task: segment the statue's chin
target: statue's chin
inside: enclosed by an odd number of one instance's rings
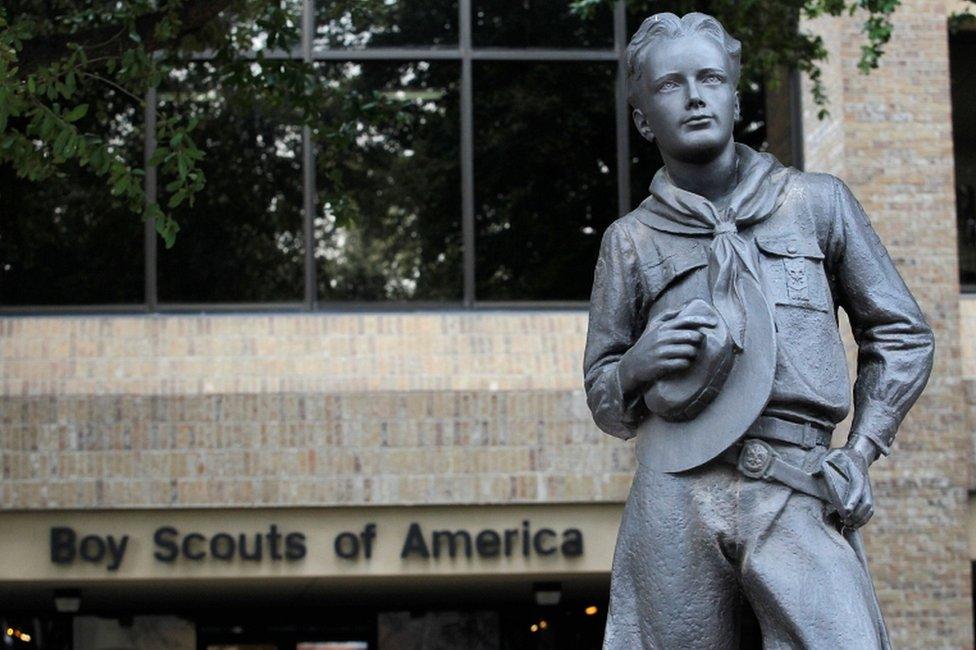
[[[710,142],[690,143],[681,147],[671,155],[672,158],[684,163],[691,164],[703,165],[713,161],[721,155],[728,143],[729,142],[723,141],[721,142]]]

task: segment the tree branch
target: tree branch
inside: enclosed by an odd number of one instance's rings
[[[117,24],[97,28],[81,32],[41,36],[24,41],[22,48],[18,55],[20,65],[18,75],[21,79],[41,68],[69,55],[71,51],[70,44],[81,46],[91,58],[120,56],[123,52],[132,47],[132,42],[118,36],[126,31]],[[162,40],[155,38],[155,27],[165,17],[167,12],[155,12],[138,17],[135,21],[135,29],[147,53],[171,46],[203,29],[220,13],[233,4],[235,0],[189,0],[180,10],[180,31],[170,39]]]

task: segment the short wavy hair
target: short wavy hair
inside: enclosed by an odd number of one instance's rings
[[[638,108],[638,82],[642,74],[641,57],[645,50],[652,46],[658,39],[675,39],[683,36],[699,34],[716,42],[728,55],[732,68],[731,72],[733,85],[737,85],[740,77],[741,57],[741,43],[727,32],[718,20],[709,15],[697,12],[689,13],[681,17],[669,12],[662,12],[646,18],[628,44],[626,54],[627,74],[626,79],[628,101],[632,107]]]

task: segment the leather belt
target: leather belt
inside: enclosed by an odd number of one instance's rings
[[[822,500],[826,503],[830,502],[826,488],[817,474],[813,474],[783,459],[766,441],[754,438],[748,438],[727,449],[719,458],[723,462],[736,466],[739,472],[748,478],[777,482],[798,491]]]
[[[832,431],[809,423],[798,423],[767,416],[760,416],[744,435],[741,441],[726,450],[719,458],[723,462],[733,465],[745,476],[753,479],[777,482],[803,493],[817,498],[829,503],[828,493],[818,474],[810,472],[782,458],[767,441],[782,442],[809,449],[819,446],[827,447],[830,442]]]
[[[829,446],[831,439],[832,431],[810,423],[798,423],[769,416],[760,416],[745,434],[743,438],[754,438],[787,443],[799,446],[805,449],[811,449],[818,446]]]

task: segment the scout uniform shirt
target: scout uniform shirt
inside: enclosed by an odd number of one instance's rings
[[[840,180],[827,174],[804,173],[781,165],[771,156],[737,143],[737,185],[729,200],[741,210],[730,224],[711,226],[716,209],[707,199],[673,186],[664,168],[655,176],[650,197],[635,210],[611,224],[604,235],[595,272],[584,361],[586,397],[596,425],[609,434],[628,440],[648,412],[640,395],[623,395],[617,371],[619,359],[637,341],[651,318],[664,311],[680,307],[696,297],[713,301],[735,330],[738,325],[734,295],[715,295],[716,264],[717,241],[731,229],[736,254],[724,253],[742,265],[756,265],[764,295],[775,315],[777,347],[774,381],[764,415],[813,424],[829,430],[849,413],[851,393],[844,349],[838,330],[836,310],[839,305],[847,312],[858,347],[858,369],[854,392],[854,418],[851,433],[866,436],[887,454],[899,424],[924,387],[932,366],[933,334],[857,200]],[[719,299],[729,304],[723,314]]]

